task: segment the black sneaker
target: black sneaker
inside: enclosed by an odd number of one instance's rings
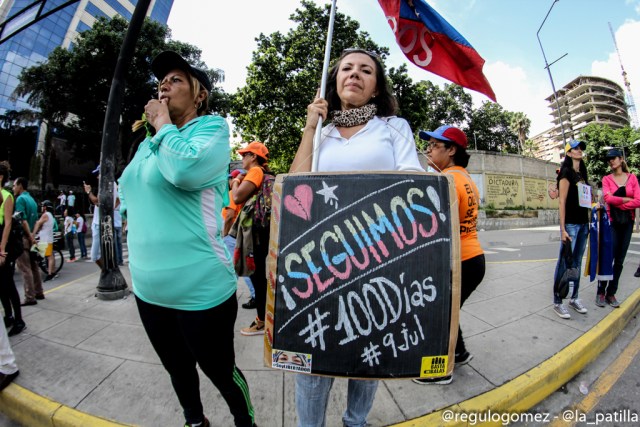
[[[25,329],[26,329],[26,325],[24,321],[20,320],[22,321],[16,321],[14,325],[8,333],[8,336],[14,336],[20,333]]]
[[[447,376],[435,378],[429,378],[413,379],[412,381],[415,383],[424,385],[425,384],[431,384],[446,385],[451,383],[452,381],[452,377],[453,376],[449,375]]]
[[[210,423],[208,419],[205,417],[203,422],[195,424],[185,423],[185,426],[183,427],[210,427]]]
[[[52,280],[55,276],[56,275],[48,274],[43,281],[44,282],[46,282]]]
[[[639,276],[640,278],[640,267],[638,267],[638,268],[634,274],[634,277],[638,278]]]
[[[19,375],[19,371],[14,372],[16,373],[10,374],[5,374],[0,372],[0,391],[1,391],[5,388]]]
[[[4,316],[4,323],[6,328],[8,328],[14,324],[14,320],[13,316]]]
[[[242,304],[242,308],[247,309],[255,309],[257,306],[254,298],[250,298],[247,303]]]
[[[468,363],[473,359],[473,355],[467,351],[464,352],[460,354],[455,354],[455,364],[458,365],[464,365]]]

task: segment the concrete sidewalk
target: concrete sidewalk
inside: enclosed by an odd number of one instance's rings
[[[589,311],[585,316],[571,310],[571,320],[560,319],[551,308],[551,284],[555,261],[547,260],[532,262],[512,261],[488,264],[484,281],[466,303],[461,313],[461,322],[467,346],[474,356],[470,364],[455,369],[453,384],[445,386],[415,384],[409,380],[388,380],[381,383],[368,421],[373,427],[400,423],[404,425],[443,425],[442,412],[448,408],[460,413],[490,409],[494,412],[526,411],[564,384],[602,351],[640,309],[639,279],[632,277],[638,257],[628,256],[617,298],[623,303],[619,309],[594,306],[595,284],[582,279],[581,296]],[[37,305],[22,308],[28,330],[10,339],[21,371],[20,377],[0,394],[0,410],[25,426],[97,426],[104,425],[183,426],[182,412],[167,375],[150,344],[140,323],[133,296],[118,301],[101,301],[94,297],[98,272],[60,285],[46,293],[46,299]],[[262,337],[243,337],[237,331],[235,345],[238,365],[247,378],[259,426],[296,426],[293,374],[264,367],[262,363]],[[210,381],[201,374],[201,393],[206,415],[214,426],[232,426],[233,421],[225,403]],[[346,403],[346,381],[338,378],[333,388],[327,415],[327,426],[339,426]],[[250,323],[256,312],[239,308],[236,331]],[[242,282],[238,287],[239,303],[247,301],[247,289]],[[446,422],[447,425],[467,425],[461,422]],[[122,270],[130,284],[128,268]]]

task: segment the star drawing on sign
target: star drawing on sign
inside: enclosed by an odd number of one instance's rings
[[[333,207],[335,202],[335,208],[338,209],[338,199],[334,192],[338,186],[334,186],[330,187],[327,185],[325,181],[322,181],[323,188],[315,193],[324,196],[324,202],[329,204]]]

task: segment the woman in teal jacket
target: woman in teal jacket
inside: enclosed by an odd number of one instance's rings
[[[187,425],[208,426],[200,398],[196,363],[212,381],[228,404],[237,426],[250,426],[254,424],[253,411],[245,378],[235,364],[233,329],[237,313],[236,276],[221,235],[223,224],[220,212],[228,203],[227,172],[229,157],[229,129],[223,118],[206,114],[208,96],[211,89],[211,82],[203,71],[191,66],[178,53],[167,51],[158,55],[152,62],[152,71],[160,82],[158,98],[150,101],[145,107],[147,123],[157,131],[144,140],[120,179],[121,212],[127,216],[129,257],[133,288],[142,322],[153,346],[170,376],[174,389],[183,408]]]

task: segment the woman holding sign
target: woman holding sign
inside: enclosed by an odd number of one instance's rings
[[[376,55],[361,49],[349,49],[344,51],[329,73],[326,99],[318,97],[307,107],[307,117],[301,142],[289,173],[311,171],[314,134],[320,117],[331,120],[323,129],[317,155],[318,171],[422,171],[418,158],[412,131],[405,120],[394,116],[397,109],[397,103],[388,85],[382,64]],[[326,409],[333,378],[298,374],[296,378],[296,404],[299,426],[324,426]],[[378,384],[378,380],[359,380],[349,379],[347,408],[343,416],[343,425],[348,426],[364,426],[373,403]]]
[[[477,221],[479,202],[479,192],[476,185],[466,170],[470,156],[466,151],[468,144],[467,137],[463,131],[453,126],[444,125],[431,132],[421,131],[419,135],[421,139],[428,141],[427,150],[427,155],[430,165],[439,171],[453,177],[456,190],[460,227],[461,290],[460,307],[483,280],[485,273],[485,256],[477,236]],[[455,352],[455,365],[462,365],[467,363],[474,357],[466,349],[461,329],[459,328]],[[415,379],[414,382],[421,384],[449,384],[452,380],[452,375],[438,378]]]
[[[640,188],[636,176],[629,171],[621,149],[616,148],[609,150],[606,157],[610,167],[613,172],[602,179],[603,194],[610,220],[612,235],[613,261],[613,280],[599,280],[595,304],[602,308],[607,304],[615,308],[619,308],[619,303],[615,297],[624,262],[631,238],[635,216],[635,209],[640,207]]]
[[[555,272],[554,283],[558,282],[567,268],[577,268],[579,272],[588,237],[592,198],[591,195],[591,188],[588,183],[587,170],[583,160],[583,152],[586,148],[586,143],[575,140],[571,140],[565,147],[566,155],[557,177],[559,193],[559,217],[561,236],[560,252]],[[587,313],[587,309],[578,298],[579,286],[579,276],[574,285],[573,291],[570,297],[569,306],[579,313],[583,314]],[[560,318],[569,319],[571,315],[559,296],[554,293],[554,311]],[[562,248],[565,241],[570,241],[573,255],[573,265],[567,266],[562,255]]]

